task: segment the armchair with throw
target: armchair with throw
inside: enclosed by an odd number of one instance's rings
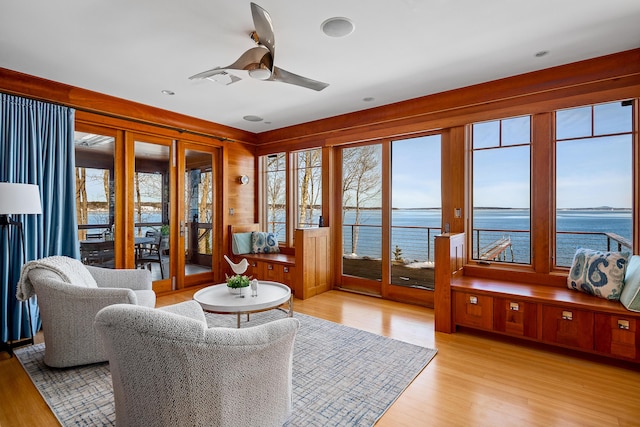
[[[107,361],[107,357],[103,344],[93,329],[93,322],[98,311],[108,305],[120,303],[154,307],[156,299],[149,271],[139,270],[110,269],[83,265],[79,260],[62,256],[53,256],[29,262],[23,266],[17,292],[18,299],[25,300],[35,294],[41,314],[45,348],[44,362],[47,366],[60,368]]]
[[[115,305],[104,308],[96,316],[95,327],[104,340],[108,353],[115,398],[116,422],[118,426],[282,426],[291,411],[292,365],[294,339],[300,322],[291,317],[244,329],[208,328],[199,304],[192,300],[163,309],[153,309],[129,305]]]

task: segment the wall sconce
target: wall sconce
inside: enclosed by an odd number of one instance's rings
[[[238,177],[238,181],[241,185],[245,185],[249,183],[249,177],[247,175],[243,175]]]

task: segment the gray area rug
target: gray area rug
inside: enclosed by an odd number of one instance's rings
[[[436,354],[436,350],[410,344],[302,314],[293,314],[302,323],[294,344],[293,375],[293,413],[285,425],[298,427],[321,426],[372,426]],[[108,362],[75,368],[55,369],[46,367],[43,362],[44,343],[16,350],[16,355],[36,386],[63,426],[115,426],[115,412]],[[286,316],[281,311],[271,310],[252,315],[249,323],[243,316],[243,328]],[[210,326],[235,327],[236,317],[232,315],[206,314]]]

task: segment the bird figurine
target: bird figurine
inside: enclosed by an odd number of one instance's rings
[[[252,292],[252,297],[257,297],[258,295],[258,283],[259,283],[257,279],[253,279],[252,281],[251,279],[250,285]]]
[[[247,259],[243,258],[239,263],[235,263],[225,255],[224,256],[225,260],[227,261],[234,273],[238,275],[242,275],[247,269],[249,265]]]

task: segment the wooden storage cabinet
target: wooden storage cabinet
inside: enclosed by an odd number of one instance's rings
[[[493,308],[494,316],[494,330],[511,335],[537,339],[537,317],[538,305],[534,303],[528,302],[520,299],[500,298],[494,298],[494,304]]]
[[[435,332],[450,333],[455,332],[457,325],[490,331],[510,336],[638,363],[640,363],[640,313],[627,310],[619,301],[610,301],[567,288],[560,275],[557,282],[539,284],[499,278],[477,277],[465,274],[464,233],[436,235],[435,300]]]
[[[542,317],[543,321],[542,330],[542,337],[543,341],[570,347],[588,350],[594,350],[594,313],[589,311],[579,310],[572,307],[542,305]]]
[[[296,298],[305,299],[331,289],[330,250],[330,228],[314,228],[296,229],[295,234],[296,249],[294,255],[288,253],[268,254],[245,254],[233,256],[235,263],[244,258],[249,262],[249,266],[245,274],[261,280],[280,282],[290,287]],[[259,224],[249,224],[245,225],[229,225],[229,235],[231,236],[235,233],[243,233],[260,230]],[[229,250],[233,254],[233,245],[231,237]]]
[[[640,361],[640,328],[638,328],[638,319],[628,316],[596,313],[595,318],[595,348],[598,352],[617,357]]]
[[[261,280],[279,282],[285,284],[293,289],[295,273],[295,266],[268,261],[265,261],[252,259],[249,263],[249,267],[245,274]]]
[[[455,292],[455,324],[463,326],[469,326],[489,330],[493,328],[493,298],[489,296],[480,295],[472,293],[459,292]]]

